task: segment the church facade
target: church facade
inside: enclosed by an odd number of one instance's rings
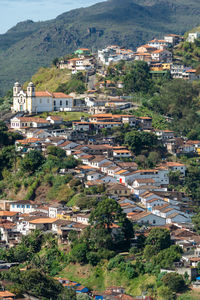
[[[73,111],[74,101],[71,96],[59,92],[53,93],[46,91],[41,91],[39,92],[35,91],[35,85],[31,82],[29,83],[26,91],[23,90],[20,83],[16,82],[13,88],[13,104],[12,108],[11,108],[13,112],[23,112],[32,114],[33,113],[49,112],[56,111]]]

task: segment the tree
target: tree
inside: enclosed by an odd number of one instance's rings
[[[55,156],[59,158],[64,158],[66,157],[66,153],[65,150],[55,146],[48,146],[47,149],[47,154],[50,155]]]
[[[116,220],[117,221],[119,222],[125,219],[125,215],[122,211],[121,207],[120,206],[115,200],[107,198],[107,199],[104,200],[98,203],[97,207],[93,210],[90,216],[90,223],[93,224],[101,225],[109,230]]]
[[[164,286],[163,285],[159,287],[158,290],[158,294],[161,298],[162,297],[163,300],[171,300],[176,299],[175,295],[173,295],[171,290],[168,288],[170,287]]]
[[[58,296],[62,291],[63,287],[60,283],[45,275],[37,270],[32,269],[21,273],[21,282],[24,289],[26,291],[30,294],[31,294],[37,297],[44,297],[48,299],[54,299],[56,300]]]
[[[196,112],[199,110],[199,102],[196,100],[198,96],[199,92],[199,88],[194,87],[191,82],[179,79],[175,79],[163,85],[160,89],[159,93],[155,96],[148,102],[152,109],[157,112],[162,114],[167,115],[173,118],[171,125],[172,129],[182,134],[187,135],[192,129],[192,135],[196,136],[195,132],[199,131],[199,122],[200,118]]]
[[[79,294],[81,293],[77,294],[77,300],[90,300],[91,298],[86,294]]]
[[[182,172],[178,171],[173,172],[175,171],[170,171],[169,176],[169,181],[170,185],[177,186],[181,183],[180,182],[181,173]]]
[[[86,256],[89,263],[90,264],[93,266],[96,266],[98,263],[100,259],[97,253],[95,252],[88,252]]]
[[[162,250],[156,255],[151,257],[151,260],[154,266],[159,266],[162,268],[169,268],[173,267],[174,262],[176,262],[180,261],[183,252],[181,247],[177,245],[172,245],[172,246],[166,249]]]
[[[45,160],[45,159],[40,151],[36,150],[31,150],[23,159],[21,162],[21,170],[24,172],[34,173],[40,167],[41,167]]]
[[[144,250],[143,254],[145,259],[148,260],[152,259],[152,257],[156,254],[156,250],[154,245],[146,245],[144,249]]]
[[[107,249],[114,249],[112,248],[119,249],[129,248],[130,238],[132,238],[134,234],[132,223],[127,219],[120,206],[115,200],[107,198],[98,203],[96,208],[92,212],[90,216],[90,224],[95,228],[91,230],[91,234],[94,238],[93,240],[95,244],[101,247],[105,247]],[[111,231],[113,226],[118,226],[115,232]]]
[[[87,249],[87,245],[84,243],[80,243],[75,245],[74,246],[71,251],[71,257],[72,261],[75,261],[79,263],[84,263],[88,260],[86,259]]]
[[[155,247],[155,251],[158,253],[159,251],[167,248],[170,247],[171,243],[170,233],[169,230],[165,229],[157,228],[152,228],[146,240],[146,245],[153,245],[151,246]]]
[[[154,134],[142,131],[143,132],[135,131],[137,130],[133,130],[125,134],[125,138],[124,140],[125,144],[127,144],[136,155],[138,155],[140,154],[142,150],[152,151],[152,149],[157,147],[159,144],[157,137]]]
[[[161,158],[159,153],[155,151],[153,151],[149,153],[148,158],[148,162],[150,166],[151,167],[155,167],[157,163],[158,164],[159,163]]]
[[[59,62],[59,57],[58,59],[57,57],[53,59],[52,63],[56,68],[57,66],[57,65]]]
[[[163,276],[162,281],[166,287],[167,287],[173,292],[180,292],[184,290],[186,286],[185,283],[185,282],[182,276],[176,273],[168,273]]]
[[[62,292],[59,294],[57,299],[60,300],[76,300],[77,298],[76,299],[76,294],[75,290],[67,288],[64,288]]]
[[[192,217],[192,222],[194,226],[194,228],[199,235],[200,233],[200,213],[196,214],[196,215]]]
[[[135,92],[140,92],[147,93],[151,90],[152,82],[150,75],[150,71],[149,67],[147,63],[142,61],[138,61],[131,65],[129,70],[124,77],[124,92],[129,94]]]

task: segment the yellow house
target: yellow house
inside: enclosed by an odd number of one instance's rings
[[[163,70],[170,70],[171,68],[171,63],[162,63],[162,66]]]

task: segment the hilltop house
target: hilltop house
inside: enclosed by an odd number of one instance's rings
[[[187,42],[195,43],[194,42],[194,41],[200,38],[200,32],[195,32],[193,33],[189,33],[187,40]]]
[[[34,84],[31,82],[28,84],[27,91],[23,91],[21,86],[18,82],[14,84],[13,91],[13,107],[10,108],[14,112],[20,112],[37,113],[42,112],[61,111],[65,110],[66,111],[71,111],[73,107],[73,98],[63,93],[51,93],[47,91],[43,91],[37,92],[36,93]]]

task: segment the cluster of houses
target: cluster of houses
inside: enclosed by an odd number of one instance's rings
[[[109,46],[101,50],[98,50],[98,62],[102,63],[101,64],[109,66],[112,63],[116,63],[122,60],[127,61],[135,60],[134,59],[135,56],[133,51],[129,49],[124,49],[116,45],[111,45],[113,46]]]
[[[189,80],[199,80],[200,76],[196,71],[196,69],[179,64],[173,63],[173,58],[172,49],[179,43],[184,40],[181,36],[174,34],[165,35],[163,39],[154,39],[150,41],[143,45],[139,46],[135,53],[131,50],[122,49],[118,46],[109,46],[102,50],[98,50],[98,62],[104,65],[108,65],[116,63],[121,60],[128,61],[144,61],[148,63],[151,69],[151,74],[154,76],[158,76],[166,74],[169,71],[172,77],[173,78],[177,78]],[[192,42],[200,38],[200,33],[190,33],[188,36],[187,41]],[[109,82],[106,84],[109,85]]]
[[[79,294],[88,295],[89,299],[100,300],[152,300],[155,298],[148,296],[143,296],[133,297],[125,293],[125,289],[123,287],[117,286],[111,286],[107,288],[104,292],[94,291],[90,291],[87,287],[83,286],[75,281],[72,281],[67,278],[59,278],[55,277],[54,279],[61,283],[65,289],[66,288],[71,289],[75,291],[77,295]],[[0,299],[4,300],[8,300],[17,299],[15,294],[10,292],[6,290],[2,290],[4,291],[0,291]],[[25,294],[24,300],[32,299],[34,298],[27,294]],[[35,300],[40,298],[38,298],[34,297]]]
[[[25,92],[17,81],[13,88],[13,103],[12,110],[15,114],[10,121],[10,130],[22,133],[23,138],[16,141],[15,146],[17,152],[21,152],[23,156],[31,150],[38,149],[46,155],[47,147],[55,146],[65,151],[67,156],[72,156],[81,163],[73,169],[59,169],[59,175],[72,174],[74,178],[79,179],[85,188],[91,188],[97,186],[102,186],[105,194],[109,197],[116,200],[129,220],[134,224],[141,225],[138,234],[148,235],[149,228],[156,227],[169,228],[173,242],[184,249],[184,254],[179,264],[175,265],[173,270],[181,274],[187,273],[192,280],[196,280],[198,274],[197,265],[200,260],[200,236],[193,231],[191,220],[194,213],[190,200],[185,194],[169,190],[169,178],[170,172],[178,172],[183,180],[188,169],[184,163],[163,160],[162,163],[151,169],[139,169],[137,164],[134,160],[134,155],[128,147],[117,144],[114,137],[109,135],[109,129],[126,127],[154,133],[169,153],[177,157],[182,154],[200,155],[200,141],[194,141],[181,137],[177,137],[173,131],[153,129],[151,116],[137,117],[127,114],[111,114],[112,109],[122,110],[131,107],[131,102],[126,97],[117,97],[97,98],[88,94],[79,99],[63,93],[37,92],[33,83],[29,83]],[[37,229],[55,234],[62,243],[68,243],[68,236],[71,231],[76,231],[79,235],[89,224],[91,209],[83,210],[77,206],[67,207],[60,203],[41,201],[22,201],[0,200],[0,248],[12,247],[19,243],[21,237]],[[75,53],[75,58],[60,61],[58,65],[59,69],[68,69],[75,73],[80,71],[95,72],[97,64],[108,65],[124,60],[142,60],[149,63],[152,74],[170,71],[173,78],[182,78],[193,80],[197,78],[196,70],[173,64],[172,53],[169,49],[175,46],[183,39],[179,36],[171,34],[165,36],[163,40],[154,39],[146,44],[138,47],[136,54],[131,50],[123,49],[118,46],[110,46],[98,52],[98,57],[93,56],[89,49],[78,49]],[[94,299],[114,299],[131,300],[138,299],[125,294],[124,288],[118,287],[111,287],[103,293],[96,291],[91,292],[85,287],[73,281],[63,278],[57,278],[65,287],[72,288],[78,293],[87,293]],[[86,111],[91,114],[86,118],[68,124],[57,114],[50,114],[54,111]],[[0,297],[14,299],[15,295],[6,291],[1,291]],[[98,83],[100,88],[112,86],[112,82],[107,81]],[[33,115],[47,111],[49,115],[46,119]],[[118,224],[113,224],[112,229],[113,234],[120,230]],[[188,38],[192,42],[200,36],[192,34]],[[87,196],[95,197],[100,202],[104,194]],[[137,246],[137,231],[132,243]],[[117,82],[118,89],[123,88],[123,82]],[[142,299],[151,300],[150,296]],[[200,284],[197,279],[196,286]]]
[[[98,142],[95,137],[98,136],[102,129],[110,129],[119,127],[120,128],[126,125],[130,128],[136,128],[154,133],[166,148],[169,153],[178,156],[182,154],[200,155],[200,140],[189,140],[184,137],[177,137],[173,130],[164,130],[154,129],[152,125],[152,117],[135,117],[134,115],[120,114],[104,113],[103,106],[99,106],[101,100],[97,100],[87,97],[85,101],[90,108],[91,115],[86,118],[82,117],[80,121],[74,121],[69,124],[63,120],[63,118],[58,115],[50,115],[46,118],[25,116],[14,116],[10,121],[10,125],[11,130],[19,131],[24,135],[25,139],[16,142],[16,144],[29,146],[27,149],[34,147],[40,147],[45,150],[45,143],[54,143],[54,145],[62,147],[63,142],[71,143],[80,140],[89,141],[93,132],[92,140],[95,140],[95,144],[113,144],[113,137],[98,138]],[[121,147],[118,152],[114,152],[113,156],[121,158],[121,157],[128,158],[133,157],[129,150],[125,153],[120,152]],[[122,105],[124,100],[115,99],[119,101],[117,102]],[[97,112],[97,114],[92,114],[92,112]],[[66,128],[65,124],[70,125]]]
[[[75,73],[80,72],[84,71],[89,73],[87,74],[91,74],[95,72],[96,66],[96,59],[95,55],[92,54],[90,49],[86,48],[81,48],[76,51],[75,51],[73,56],[74,57],[65,59],[65,58],[62,59],[58,62],[57,67],[61,70],[67,69],[71,71],[72,73],[73,74],[77,74]]]
[[[132,115],[97,114],[89,117],[88,121],[73,122],[73,128],[66,130],[58,126],[63,124],[61,118],[57,116],[49,116],[46,120],[32,117],[16,117],[11,120],[11,127],[21,131],[25,138],[16,141],[16,151],[20,151],[24,155],[31,150],[37,149],[46,154],[47,148],[52,145],[63,149],[67,156],[72,156],[80,161],[80,165],[71,170],[63,169],[59,171],[61,176],[70,173],[75,178],[79,179],[87,189],[99,185],[103,186],[106,194],[116,200],[132,222],[149,226],[164,226],[175,223],[179,226],[190,226],[193,213],[189,200],[182,194],[168,191],[169,177],[170,172],[178,172],[183,179],[187,171],[184,163],[164,161],[155,168],[140,170],[134,160],[134,155],[127,147],[116,144],[112,137],[105,137],[98,135],[103,128],[121,127],[128,124],[131,128],[136,126],[141,130],[154,132],[166,148],[177,139],[173,131],[165,130],[153,130],[152,125],[152,119],[148,117],[137,118]],[[71,230],[82,231],[89,223],[90,210],[82,211],[77,207],[66,207],[58,203],[33,203],[29,201],[4,201],[0,214],[1,218],[0,227],[2,240],[7,245],[18,240],[19,236],[28,234],[31,230],[40,229],[46,231],[51,231],[56,234],[64,241]],[[198,150],[200,146],[200,141],[187,141],[183,146],[192,145],[191,151]],[[85,139],[85,136],[89,136],[94,129],[97,135],[92,135],[93,139]],[[83,133],[84,138],[80,139]],[[55,123],[58,127],[54,128]]]

